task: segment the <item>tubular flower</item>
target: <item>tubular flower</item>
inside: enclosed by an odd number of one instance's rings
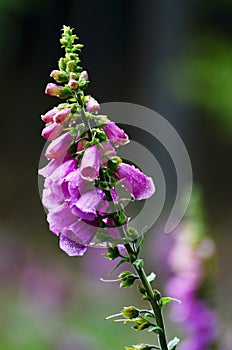
[[[107,121],[103,128],[105,132],[106,135],[113,144],[115,144],[115,146],[124,145],[128,143],[129,143],[129,139],[128,135],[124,132],[124,130],[118,127],[114,122],[108,121]]]
[[[72,212],[75,216],[76,215],[85,220],[93,221],[96,217],[99,211],[102,210],[102,211],[107,208],[108,204],[105,200],[104,192],[102,190],[95,188],[94,188],[89,191],[81,195],[79,199],[71,205]]]
[[[59,124],[63,122],[66,121],[69,116],[71,112],[71,108],[69,108],[59,109],[55,107],[56,108],[54,108],[43,115],[41,115],[41,119],[45,122],[48,123],[53,122],[57,122],[55,123]]]
[[[155,191],[155,187],[152,178],[145,175],[138,169],[131,165],[123,163],[122,163],[118,165],[118,170],[116,173],[116,175],[118,179],[124,179],[122,183],[125,187],[131,194],[136,200],[148,199],[149,198],[153,195]]]
[[[62,157],[67,154],[68,149],[70,146],[72,139],[72,138],[69,132],[63,134],[50,143],[46,150],[45,155],[47,159],[53,159]]]
[[[61,133],[63,129],[63,125],[61,124],[53,123],[48,125],[42,130],[41,136],[42,135],[45,139],[50,140],[55,140]]]
[[[78,255],[81,256],[86,252],[88,244],[90,243],[94,235],[96,234],[97,228],[92,226],[85,222],[80,219],[77,220],[77,221],[69,226],[64,228],[61,232],[60,239],[60,248],[66,252],[69,256],[74,256]]]
[[[45,90],[45,93],[51,96],[54,96],[59,97],[61,95],[62,91],[62,87],[56,84],[52,83],[48,83]]]
[[[98,112],[100,108],[100,105],[99,104],[94,98],[90,97],[86,105],[86,109],[90,112]]]
[[[68,119],[71,112],[71,108],[66,108],[64,109],[56,111],[58,112],[54,115],[53,119],[55,123],[56,122],[58,124],[62,123]]]
[[[43,115],[41,115],[42,122],[43,120],[45,123],[49,123],[54,121],[54,119],[53,119],[56,114],[58,110],[55,106],[53,109],[48,111],[48,112]]]
[[[96,145],[93,145],[86,149],[86,150],[82,159],[80,169],[80,173],[82,178],[89,181],[92,181],[98,177],[99,173],[100,160],[100,156],[99,151]]]

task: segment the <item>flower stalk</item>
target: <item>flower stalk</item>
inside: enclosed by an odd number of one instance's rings
[[[129,227],[130,220],[123,205],[126,198],[120,198],[118,189],[125,191],[132,201],[149,199],[155,192],[155,188],[152,178],[147,176],[135,166],[124,163],[121,158],[117,156],[116,147],[123,146],[129,142],[129,138],[126,133],[106,116],[99,115],[100,104],[90,95],[85,95],[84,91],[88,85],[88,73],[79,66],[80,59],[78,53],[84,45],[75,43],[78,39],[70,27],[64,26],[62,37],[60,41],[65,51],[65,56],[60,59],[58,63],[59,70],[53,70],[51,76],[58,84],[49,83],[44,92],[51,96],[55,96],[66,101],[41,116],[46,125],[42,133],[45,138],[52,141],[45,152],[45,156],[49,162],[45,168],[39,170],[39,174],[45,177],[42,201],[44,207],[48,210],[47,219],[50,231],[59,237],[60,248],[70,256],[82,256],[86,251],[89,245],[104,246],[108,252],[104,256],[110,260],[119,259],[118,263],[112,272],[125,263],[130,263],[135,270],[136,275],[129,271],[124,271],[119,275],[120,287],[131,288],[138,279],[141,283],[139,290],[143,298],[150,303],[151,310],[140,310],[133,306],[125,307],[120,314],[123,318],[114,321],[128,323],[133,323],[133,328],[138,331],[146,330],[157,334],[159,345],[139,344],[127,349],[150,350],[148,349],[175,350],[180,339],[175,338],[167,344],[166,333],[162,313],[162,307],[168,302],[174,300],[170,297],[162,298],[159,292],[152,289],[151,283],[155,280],[156,276],[153,272],[147,277],[143,265],[143,260],[138,257],[143,244],[143,239],[133,227]]]

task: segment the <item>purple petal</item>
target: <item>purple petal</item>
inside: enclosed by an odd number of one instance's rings
[[[87,246],[86,246],[75,241],[61,234],[60,237],[60,249],[61,249],[67,254],[70,256],[83,256],[87,249]]]
[[[117,178],[120,179],[124,179],[122,183],[126,188],[132,195],[136,200],[148,199],[149,198],[153,195],[155,191],[155,187],[153,181],[151,177],[148,177],[139,170],[132,165],[122,163],[118,165],[118,170],[116,173]]]
[[[45,153],[46,158],[48,159],[52,159],[61,157],[65,156],[65,155],[67,152],[72,140],[72,138],[69,132],[63,134],[56,139],[50,143]]]
[[[71,207],[73,214],[78,216],[83,219],[91,221],[94,220],[97,215],[97,213],[102,207],[107,205],[105,200],[104,202],[104,193],[99,189],[94,188],[87,192],[82,195],[81,196],[75,203],[73,203]]]
[[[62,188],[64,193],[65,199],[70,200],[77,200],[79,197],[82,192],[83,194],[83,192],[89,183],[89,182],[83,179],[80,174],[80,170],[79,168],[70,173],[65,177],[63,182],[62,184]]]
[[[111,141],[105,141],[101,143],[101,147],[102,146],[100,150],[101,161],[104,166],[106,166],[108,161],[107,156],[110,157],[116,156],[117,154],[115,150],[115,149],[110,142]]]
[[[96,145],[90,146],[92,147],[87,148],[83,156],[81,163],[80,169],[80,173],[82,178],[89,181],[93,181],[99,175],[100,157],[99,151]]]
[[[63,203],[57,207],[53,208],[48,212],[47,219],[49,226],[50,229],[53,233],[58,234],[66,227],[69,226],[74,223],[77,219],[77,217],[73,215],[67,203]]]
[[[54,208],[60,205],[63,199],[63,198],[59,196],[55,193],[49,188],[45,188],[43,189],[42,198],[42,203],[45,208],[50,209]]]
[[[125,133],[123,129],[119,128],[114,122],[108,121],[104,126],[103,128],[107,137],[109,138],[109,140],[117,146],[122,145],[129,143],[129,139],[127,134]]]
[[[42,131],[41,135],[46,139],[49,140],[55,140],[61,133],[63,129],[63,125],[61,124],[53,123],[46,126],[45,127]]]
[[[38,170],[38,174],[43,176],[46,177],[50,176],[60,165],[70,159],[70,154],[68,153],[67,152],[64,156],[56,159],[52,159],[44,168]]]
[[[78,220],[73,224],[68,227],[64,228],[61,232],[60,239],[60,248],[66,252],[69,256],[80,256],[84,254],[87,249],[87,245],[90,243],[93,238],[94,235],[96,234],[97,228],[92,226],[87,223],[82,221],[83,220]]]

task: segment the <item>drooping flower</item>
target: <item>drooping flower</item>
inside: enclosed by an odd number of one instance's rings
[[[55,106],[54,108],[50,110],[43,115],[41,115],[41,119],[46,123],[49,123],[54,121],[54,119],[53,119],[57,112],[57,108]]]
[[[69,132],[67,132],[63,134],[50,143],[45,153],[46,158],[49,159],[56,159],[64,156],[67,152],[72,140],[72,138]]]
[[[148,199],[149,198],[153,195],[155,191],[155,187],[153,181],[151,177],[148,177],[138,169],[131,165],[124,163],[122,163],[118,165],[118,170],[116,173],[117,178],[120,179],[124,179],[122,182],[125,187],[131,194],[136,200]]]
[[[84,191],[88,185],[89,181],[83,179],[80,174],[80,168],[77,169],[71,172],[65,177],[63,182],[62,185],[62,189],[65,199],[65,200],[72,201],[76,201]]]
[[[50,140],[55,140],[61,133],[63,129],[63,125],[62,124],[58,124],[54,122],[48,125],[43,129],[41,134],[45,139]]]
[[[59,97],[61,95],[62,91],[62,87],[56,84],[52,83],[48,83],[45,90],[45,93],[51,96],[54,96]]]
[[[86,104],[86,109],[90,112],[98,112],[100,108],[100,107],[99,103],[93,98],[91,96],[88,100],[88,102]]]
[[[78,81],[77,81],[74,79],[70,79],[69,84],[68,82],[68,86],[71,88],[69,89],[76,90],[78,86]]]
[[[69,256],[81,256],[86,252],[88,244],[90,243],[94,235],[96,234],[97,228],[90,225],[86,222],[85,222],[80,219],[77,220],[77,221],[69,226],[64,228],[61,232],[60,239],[60,248],[66,252]]]
[[[71,112],[71,108],[63,108],[65,109],[58,110],[56,114],[55,114],[53,118],[54,122],[56,122],[58,124],[62,123],[68,119]]]
[[[60,158],[53,159],[45,166],[41,169],[38,170],[38,174],[41,175],[46,178],[47,177],[51,175],[59,166],[67,160],[70,159],[70,154],[67,153],[64,157],[60,157]]]
[[[103,128],[105,132],[106,135],[113,144],[115,144],[115,146],[124,145],[128,143],[129,143],[129,138],[128,136],[123,129],[119,128],[114,122],[108,121],[107,121]]]
[[[77,217],[72,213],[70,208],[68,204],[67,203],[63,203],[54,208],[50,209],[47,216],[47,220],[49,224],[49,229],[54,233],[58,235],[59,235],[64,228],[69,226],[77,221]]]
[[[50,176],[45,179],[44,186],[46,188],[50,188],[54,194],[55,193],[62,201],[64,198],[64,194],[63,190],[62,185],[66,176],[74,170],[76,169],[76,164],[77,164],[75,159],[70,159],[60,165]]]
[[[78,216],[82,219],[92,221],[96,218],[97,214],[101,211],[103,212],[107,209],[108,205],[107,201],[105,200],[105,196],[103,191],[102,190],[97,188],[94,188],[89,191],[81,195],[79,199],[71,204],[72,213]]]
[[[79,77],[79,80],[83,80],[88,81],[88,75],[87,71],[82,71]]]
[[[97,178],[99,174],[100,158],[100,154],[98,149],[96,145],[94,145],[87,148],[83,156],[80,167],[80,174],[83,179],[90,181],[92,181]]]

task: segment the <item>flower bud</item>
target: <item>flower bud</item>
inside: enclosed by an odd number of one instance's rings
[[[49,111],[43,115],[41,115],[41,119],[46,123],[49,123],[54,121],[54,119],[53,119],[58,110],[56,109],[58,108],[53,108],[53,109]]]
[[[52,83],[48,83],[45,90],[45,93],[51,96],[55,96],[59,97],[61,94],[62,87]]]
[[[117,246],[115,247],[108,247],[107,250],[108,254],[102,254],[102,255],[110,260],[113,260],[119,257],[120,255],[120,253],[118,248]]]
[[[67,74],[64,72],[62,72],[58,70],[53,70],[50,75],[54,80],[57,80],[55,81],[59,83],[66,82],[67,82],[68,78]]]
[[[126,237],[133,241],[137,239],[139,236],[138,232],[133,227],[129,227],[128,229],[127,227],[126,236]]]
[[[69,89],[76,90],[78,86],[78,82],[76,80],[72,79],[71,78],[68,84],[68,86],[71,88]]]
[[[63,156],[67,153],[72,140],[72,138],[69,132],[66,132],[58,137],[58,138],[49,144],[45,153],[46,158],[49,159],[56,159]]]
[[[100,156],[99,151],[96,145],[95,145],[88,147],[85,151],[81,162],[80,169],[80,174],[83,179],[90,181],[92,181],[97,178],[99,174],[100,160]]]
[[[122,311],[121,311],[124,318],[133,319],[139,316],[139,311],[136,307],[132,306],[128,306],[130,307],[124,307]]]
[[[135,319],[136,324],[132,327],[136,330],[141,331],[145,329],[150,327],[150,323],[144,318],[143,317],[139,317]]]
[[[59,124],[67,120],[71,112],[71,108],[64,108],[66,109],[58,110],[57,109],[57,113],[54,116],[53,120],[58,124]]]
[[[79,77],[79,80],[83,80],[88,81],[88,75],[87,71],[82,71]]]
[[[124,130],[118,127],[114,122],[108,121],[107,121],[104,126],[103,128],[108,138],[111,142],[115,144],[115,146],[124,145],[128,143],[129,143],[129,139],[128,135],[124,132]]]
[[[90,112],[98,112],[100,108],[100,105],[99,104],[94,98],[90,97],[86,105],[87,110]]]
[[[69,75],[70,79],[76,79],[77,78],[77,74],[73,72],[72,71]]]
[[[65,71],[66,69],[67,62],[67,58],[62,57],[62,58],[59,59],[58,65],[60,69]]]
[[[67,62],[67,69],[68,71],[72,71],[75,66],[75,61],[73,60],[71,60]]]
[[[61,124],[54,123],[50,124],[43,129],[41,134],[45,139],[49,140],[53,140],[57,138],[61,133],[63,129],[63,125]]]
[[[120,287],[124,288],[128,288],[132,287],[136,279],[137,281],[138,277],[133,274],[129,271],[124,271],[126,272],[122,272],[118,277],[122,282],[120,283]]]

